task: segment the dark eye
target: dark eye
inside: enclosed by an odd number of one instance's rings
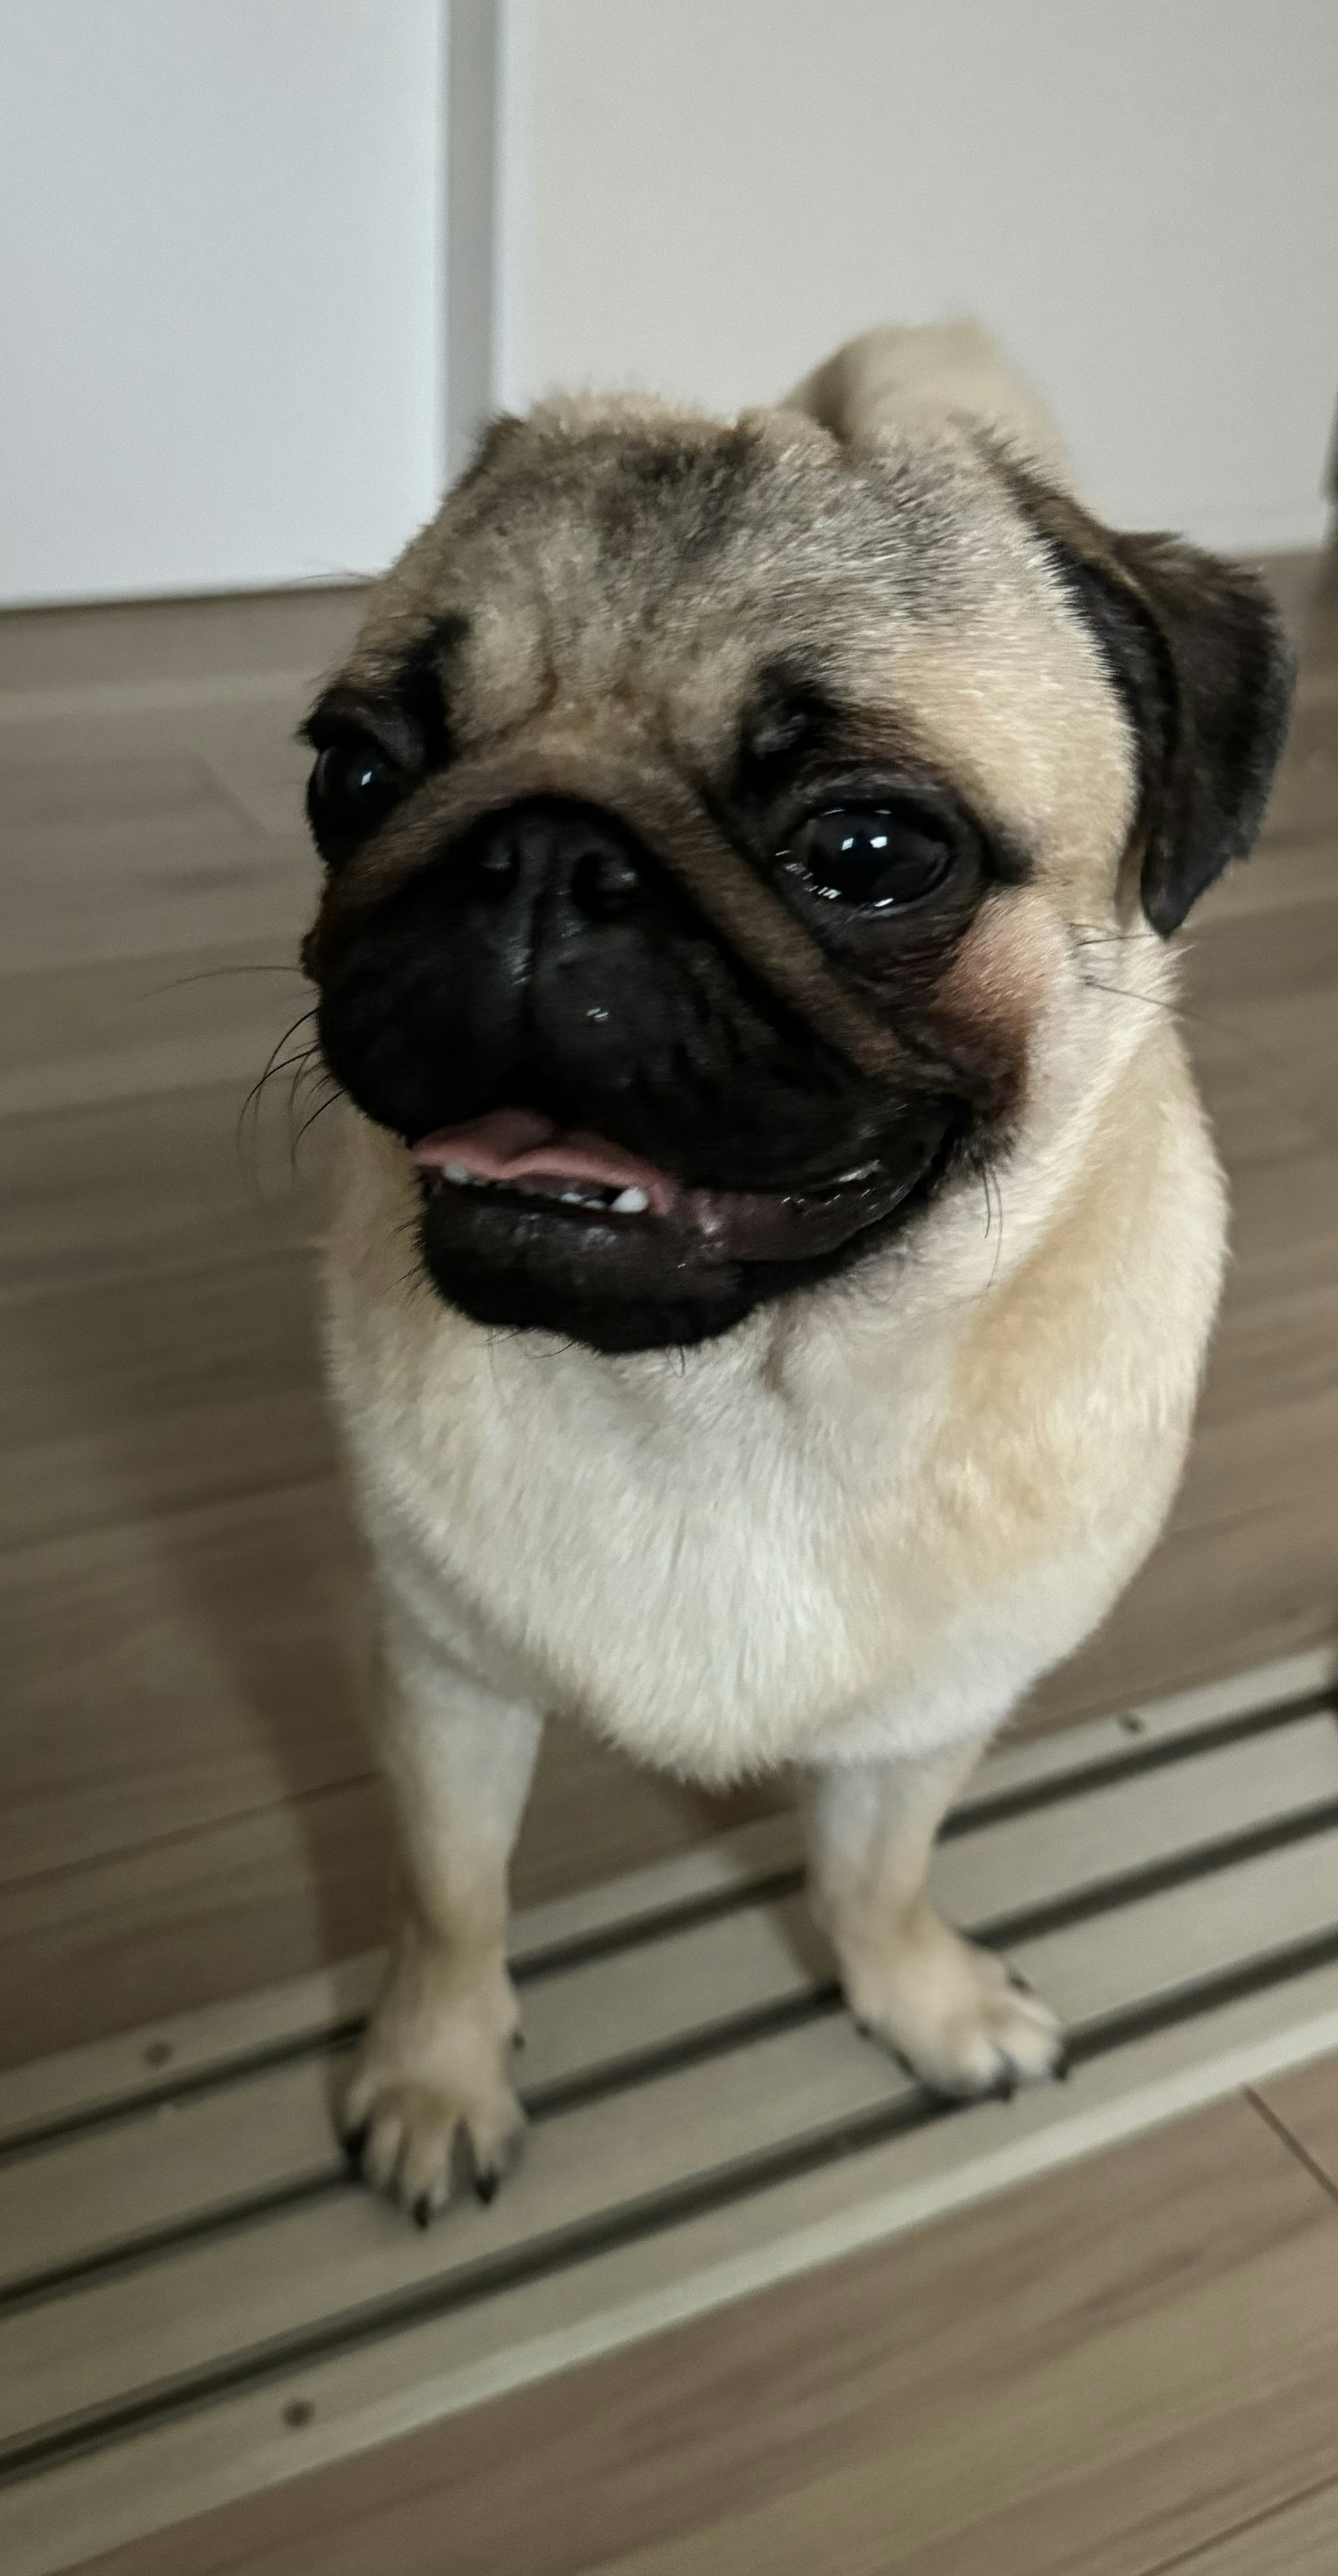
[[[936,891],[950,875],[958,854],[958,841],[949,819],[909,799],[887,808],[837,808],[809,817],[794,833],[786,856],[790,865],[801,870],[810,890],[831,901],[883,913],[909,908]]]
[[[319,753],[308,788],[308,810],[317,840],[352,841],[371,832],[398,799],[403,787],[401,773],[387,755],[369,741],[350,740],[329,745]]]

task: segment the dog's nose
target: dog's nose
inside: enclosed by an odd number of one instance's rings
[[[537,804],[500,813],[474,838],[473,866],[484,882],[502,894],[523,886],[532,896],[558,896],[591,920],[609,920],[629,910],[636,902],[644,884],[633,841],[617,822],[590,809]]]

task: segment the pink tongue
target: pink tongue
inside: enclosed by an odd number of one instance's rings
[[[530,1180],[592,1184],[618,1191],[633,1186],[644,1192],[651,1211],[663,1217],[671,1213],[681,1186],[665,1171],[594,1134],[564,1129],[536,1112],[518,1108],[498,1110],[454,1129],[439,1131],[412,1146],[414,1162],[427,1170],[455,1164],[478,1179],[521,1184]]]

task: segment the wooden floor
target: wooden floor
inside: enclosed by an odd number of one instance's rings
[[[237,1144],[244,1094],[308,998],[290,962],[315,879],[297,815],[304,764],[290,730],[357,617],[356,594],[314,593],[256,601],[29,614],[0,621],[0,823],[6,844],[0,970],[0,1672],[0,2053],[11,2061],[289,1974],[380,1937],[387,1870],[386,1818],[357,1727],[362,1584],[316,1386],[308,1252],[319,1192],[319,1124],[290,1171],[285,1073]],[[895,2245],[100,2563],[128,2570],[624,2571],[1097,2570],[1338,2571],[1338,2076],[1320,2068]],[[1338,576],[1297,561],[1274,569],[1305,651],[1298,721],[1261,854],[1196,914],[1186,980],[1190,1035],[1234,1181],[1235,1261],[1189,1476],[1164,1543],[1103,1634],[1040,1694],[1027,1722],[1049,1725],[1324,1640],[1338,1621]],[[519,1894],[530,1901],[667,1851],[740,1812],[643,1777],[565,1733],[550,1747],[520,1861]]]

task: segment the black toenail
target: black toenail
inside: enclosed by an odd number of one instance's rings
[[[1055,2080],[1068,2082],[1072,2071],[1072,2063],[1070,2053],[1067,2047],[1061,2045],[1054,2060],[1051,2071]]]
[[[432,2202],[429,2194],[423,2193],[413,2202],[412,2215],[415,2223],[420,2230],[426,2230],[431,2222],[433,2214]]]
[[[343,2153],[351,2171],[355,2176],[359,2174],[363,2155],[369,2132],[370,2123],[365,2122],[341,2134],[340,2142]]]
[[[477,2198],[485,2206],[490,2204],[495,2197],[499,2186],[500,2175],[493,2171],[483,2171],[476,2175],[474,2187]]]

